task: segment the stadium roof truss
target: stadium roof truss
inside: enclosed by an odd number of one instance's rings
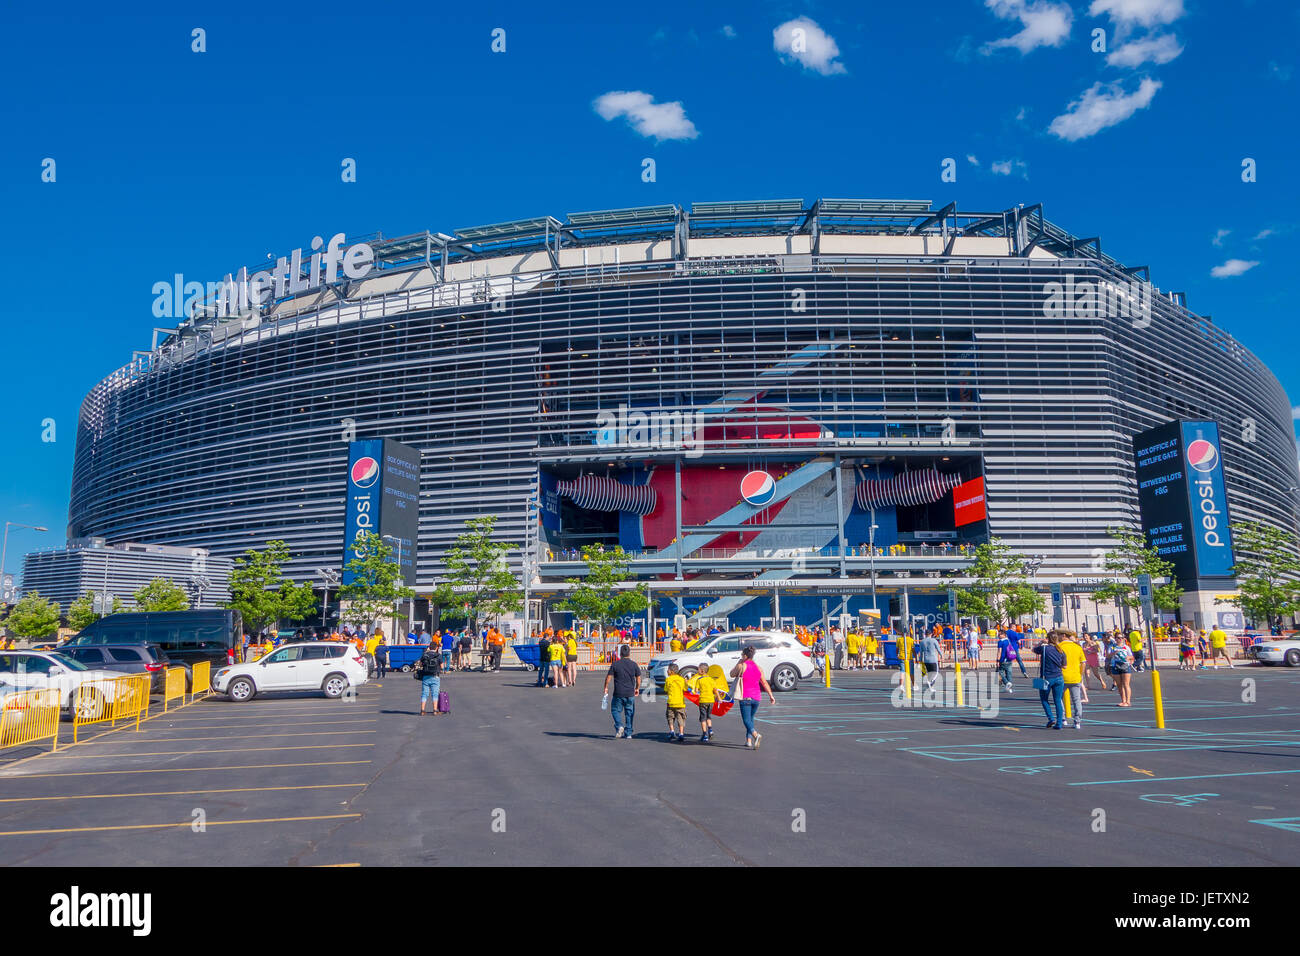
[[[451,234],[426,231],[388,239],[380,233],[356,237],[353,242],[368,242],[374,251],[376,268],[381,274],[429,268],[445,283],[447,264],[544,251],[557,271],[561,249],[655,240],[671,241],[673,259],[687,259],[690,239],[761,235],[809,235],[812,255],[820,255],[822,235],[938,235],[943,242],[943,256],[952,256],[956,239],[963,236],[1006,237],[1013,257],[1028,257],[1037,247],[1066,258],[1093,259],[1123,273],[1150,281],[1148,266],[1127,267],[1101,251],[1100,237],[1078,238],[1044,218],[1041,204],[1014,207],[998,212],[962,212],[953,201],[936,210],[929,199],[820,199],[809,203],[802,199],[696,202],[687,211],[677,203],[570,213],[563,222],[549,215],[457,229]],[[155,329],[153,349],[158,349],[160,332],[165,342],[176,342],[188,334],[203,333],[208,323],[201,319],[181,322],[176,330]],[[340,300],[349,298],[349,284],[339,283],[328,287]]]

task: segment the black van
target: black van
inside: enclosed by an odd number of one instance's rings
[[[216,665],[226,665],[228,649],[237,648],[242,638],[242,621],[239,612],[227,609],[141,612],[112,614],[97,620],[62,645],[66,647],[112,644],[157,644],[170,659],[192,665],[201,661],[209,661]]]

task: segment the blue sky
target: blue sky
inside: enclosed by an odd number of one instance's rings
[[[79,403],[89,387],[151,344],[153,284],[179,273],[205,281],[308,244],[314,235],[436,231],[538,215],[666,202],[774,198],[918,198],[988,209],[1043,202],[1047,216],[1079,236],[1101,235],[1104,250],[1127,264],[1149,264],[1157,286],[1186,292],[1189,307],[1223,325],[1270,364],[1296,402],[1300,399],[1295,302],[1298,296],[1300,13],[1294,3],[1191,0],[953,0],[927,3],[361,4],[320,0],[293,8],[266,4],[61,4],[61,14],[0,13],[0,77],[3,81],[0,199],[5,225],[3,440],[12,462],[0,480],[0,520],[48,525],[50,533],[12,531],[7,568],[15,573],[23,551],[62,544]],[[941,182],[941,162],[956,159],[957,182]],[[357,182],[341,181],[343,159],[356,160]],[[191,51],[193,29],[205,30],[206,52]],[[1241,181],[1246,157],[1257,162],[1257,181]],[[656,182],[640,179],[646,157],[656,161]],[[55,182],[41,182],[44,159],[54,159]],[[505,53],[490,49],[497,28],[505,30]],[[54,419],[54,442],[42,441],[44,419]],[[1106,52],[1093,51],[1095,29],[1104,30]]]

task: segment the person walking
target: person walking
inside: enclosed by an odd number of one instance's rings
[[[1226,646],[1227,642],[1227,635],[1217,624],[1211,631],[1209,637],[1211,657],[1209,662],[1217,668],[1219,656],[1225,660],[1231,670],[1235,667],[1227,652]]]
[[[997,662],[1000,682],[1009,694],[1013,693],[1013,687],[1011,681],[1011,665],[1016,661],[1018,654],[1010,638],[1005,633],[997,639],[998,657]]]
[[[1085,688],[1088,677],[1092,677],[1099,682],[1101,689],[1110,690],[1117,690],[1113,680],[1108,680],[1105,674],[1104,665],[1106,654],[1105,646],[1098,635],[1088,635],[1084,646],[1085,652]]]
[[[1139,672],[1145,669],[1144,664],[1145,655],[1142,632],[1135,627],[1128,633],[1128,642],[1132,655],[1132,665],[1134,671]]]
[[[1046,642],[1037,645],[1033,650],[1040,658],[1040,676],[1035,682],[1040,694],[1040,700],[1047,718],[1046,729],[1063,729],[1063,693],[1064,687],[1063,670],[1066,660],[1065,656],[1059,648],[1059,632],[1054,631],[1048,634]],[[1054,706],[1055,718],[1049,706],[1049,698]]]
[[[632,739],[633,733],[633,723],[635,708],[635,697],[639,690],[641,674],[640,667],[630,658],[631,648],[625,644],[620,647],[620,658],[610,665],[604,681],[604,694],[606,698],[610,697],[611,685],[613,692],[610,708],[616,729],[614,738]]]
[[[980,632],[967,624],[964,629],[964,642],[966,647],[968,666],[978,670],[980,662]]]
[[[385,644],[378,644],[375,648],[373,656],[376,678],[380,679],[386,676],[388,665],[388,646]]]
[[[576,685],[576,678],[578,663],[578,646],[576,633],[571,631],[565,644],[566,678],[570,686]]]
[[[731,679],[738,680],[740,693],[738,700],[742,718],[746,731],[745,747],[755,749],[761,745],[762,735],[755,729],[754,720],[761,698],[762,692],[766,691],[774,706],[776,700],[771,688],[759,667],[753,660],[755,648],[751,645],[744,648],[741,659],[733,668],[730,674]]]
[[[1066,660],[1062,668],[1063,692],[1069,694],[1073,714],[1072,723],[1075,729],[1081,729],[1081,722],[1084,711],[1084,705],[1088,702],[1083,681],[1083,672],[1086,660],[1086,653],[1083,648],[1076,640],[1076,632],[1062,628],[1049,633],[1049,640],[1052,634],[1056,634],[1058,638],[1057,646]]]
[[[472,663],[472,653],[473,639],[468,629],[462,631],[458,642],[460,651],[460,662],[459,669],[463,671],[471,669]]]
[[[1108,658],[1108,667],[1115,679],[1116,687],[1121,697],[1116,706],[1123,707],[1131,706],[1132,650],[1127,641],[1118,637],[1113,641]]]
[[[1010,642],[1011,648],[1014,653],[1012,658],[1018,665],[1023,677],[1028,678],[1028,674],[1023,661],[1023,654],[1021,650],[1021,643],[1024,638],[1023,633],[1016,629],[1016,625],[1012,625],[1005,630],[1005,635]]]
[[[543,633],[538,643],[538,678],[536,686],[546,688],[550,674],[550,659],[549,650],[551,643],[549,632]]]
[[[922,665],[928,689],[932,690],[939,671],[939,662],[941,651],[939,643],[932,633],[926,633],[916,645],[917,656]]]
[[[686,680],[680,675],[678,665],[674,663],[669,665],[664,687],[667,699],[666,714],[670,740],[681,742],[685,740],[686,711],[685,700]]]
[[[558,689],[566,687],[567,668],[565,664],[565,643],[561,635],[549,645],[548,651],[550,658],[550,676],[554,678],[554,686]]]
[[[425,715],[427,702],[432,698],[434,715],[439,714],[438,705],[442,667],[441,647],[430,643],[424,650],[416,665],[416,669],[422,683],[419,715]]]

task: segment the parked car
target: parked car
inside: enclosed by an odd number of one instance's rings
[[[282,646],[255,662],[226,666],[217,671],[212,683],[215,691],[237,702],[246,701],[261,693],[285,691],[320,690],[327,698],[339,698],[351,687],[359,686],[368,680],[368,669],[364,658],[351,644],[342,642],[300,642]]]
[[[1292,638],[1277,640],[1265,640],[1250,647],[1246,653],[1262,664],[1269,665],[1284,663],[1289,666],[1300,666],[1300,639]]]
[[[239,647],[242,631],[242,618],[236,610],[203,609],[169,612],[129,612],[108,615],[96,621],[61,645],[60,650],[87,645],[158,644],[172,661],[190,665],[207,660],[215,667],[227,663],[227,650]]]
[[[187,693],[192,687],[192,672],[190,666],[184,662],[171,660],[165,651],[157,644],[114,644],[110,645],[87,645],[66,647],[60,653],[89,667],[126,673],[147,673],[151,675],[151,693],[160,694],[165,690],[166,670],[175,667],[184,668]]]
[[[81,717],[85,719],[96,719],[121,690],[114,679],[121,677],[121,673],[103,669],[92,669],[81,663],[56,652],[18,651],[0,652],[0,682],[19,692],[32,689],[58,691],[61,709],[70,713],[77,689],[84,684],[91,684],[91,690],[76,697]]]
[[[805,647],[790,633],[779,631],[738,631],[702,638],[692,644],[690,650],[657,654],[650,662],[648,669],[650,677],[662,688],[669,664],[676,663],[682,676],[689,678],[713,664],[719,665],[728,674],[739,660],[744,646],[755,647],[754,661],[775,691],[791,691],[797,688],[799,680],[810,678],[815,672],[811,651]]]

